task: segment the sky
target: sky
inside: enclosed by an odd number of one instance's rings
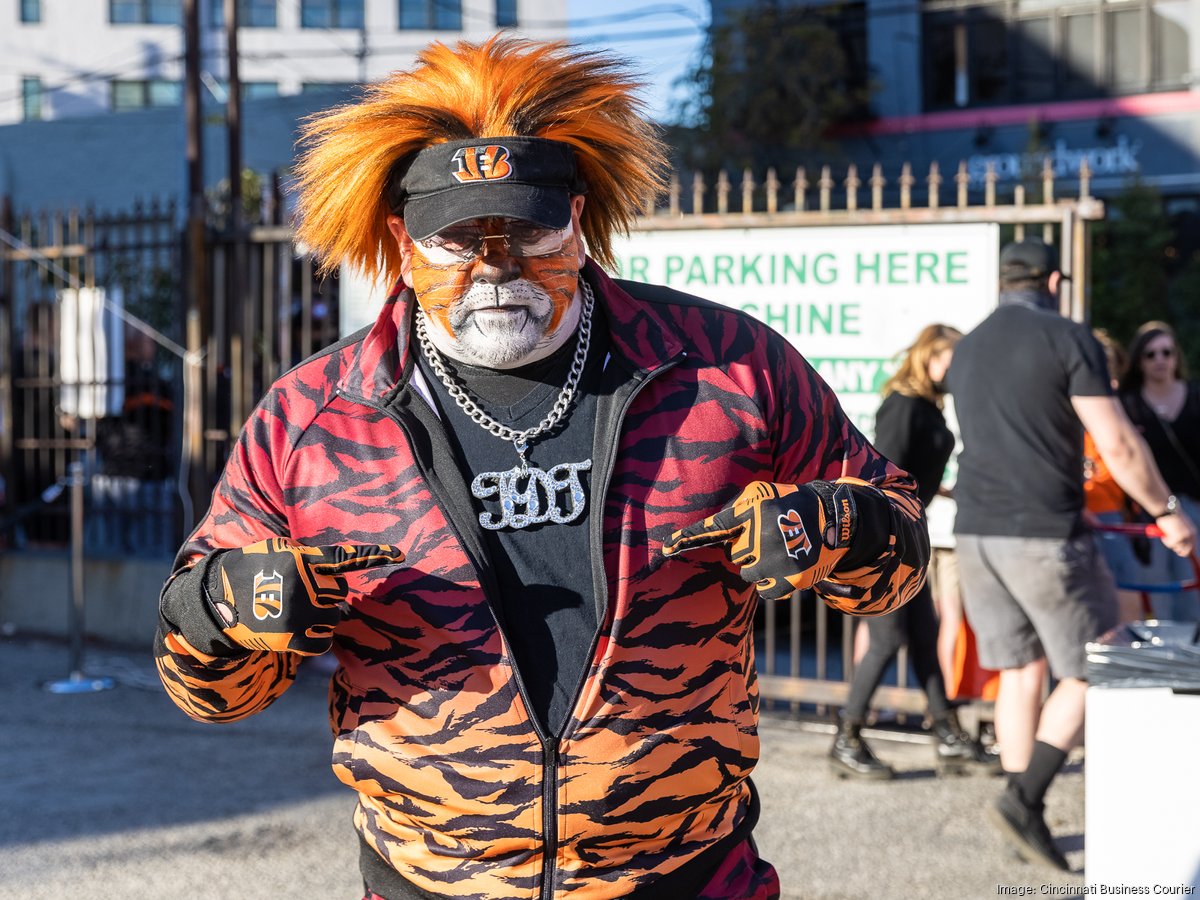
[[[643,74],[650,87],[645,96],[651,117],[661,121],[672,120],[671,108],[681,91],[672,85],[688,69],[702,47],[709,18],[709,6],[706,0],[677,0],[673,2],[656,2],[648,0],[568,0],[569,38],[574,42],[590,47],[608,49],[629,59],[635,68]]]

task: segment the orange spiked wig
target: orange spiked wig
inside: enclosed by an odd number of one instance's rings
[[[640,85],[617,58],[599,52],[581,51],[566,44],[494,37],[484,43],[432,44],[419,54],[416,66],[369,87],[363,99],[308,118],[302,132],[304,148],[299,165],[298,235],[330,270],[345,260],[368,275],[394,281],[400,274],[400,254],[386,224],[388,187],[421,149],[448,141],[499,136],[530,136],[563,142],[574,150],[578,171],[588,187],[581,225],[592,256],[605,266],[613,265],[612,234],[627,231],[637,214],[664,188],[667,153],[655,126],[643,118],[643,103],[633,95]]]

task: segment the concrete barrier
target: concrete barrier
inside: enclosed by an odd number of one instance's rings
[[[146,647],[152,640],[156,626],[158,595],[171,567],[171,558],[86,559],[84,567],[85,631],[88,636],[121,645]],[[0,557],[0,625],[23,632],[58,637],[67,637],[70,596],[69,556],[66,551],[35,551],[9,552]]]

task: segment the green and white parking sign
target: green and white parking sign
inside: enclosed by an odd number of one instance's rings
[[[616,242],[621,277],[660,284],[743,310],[776,330],[794,344],[837,393],[841,403],[860,429],[870,435],[882,385],[895,368],[898,356],[924,326],[937,321],[967,331],[993,310],[997,302],[998,226],[991,224],[862,226],[637,232]]]

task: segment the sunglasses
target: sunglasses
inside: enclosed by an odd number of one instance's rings
[[[416,242],[423,257],[433,265],[452,265],[470,262],[484,254],[487,241],[499,241],[508,255],[517,258],[531,258],[551,255],[559,252],[573,233],[571,223],[561,229],[544,228],[528,223],[517,222],[511,224],[500,234],[486,234],[482,228],[470,226],[458,226],[449,228]]]
[[[1164,359],[1169,359],[1175,356],[1175,350],[1172,348],[1153,348],[1143,352],[1142,358],[1146,360],[1151,360],[1161,356]]]

